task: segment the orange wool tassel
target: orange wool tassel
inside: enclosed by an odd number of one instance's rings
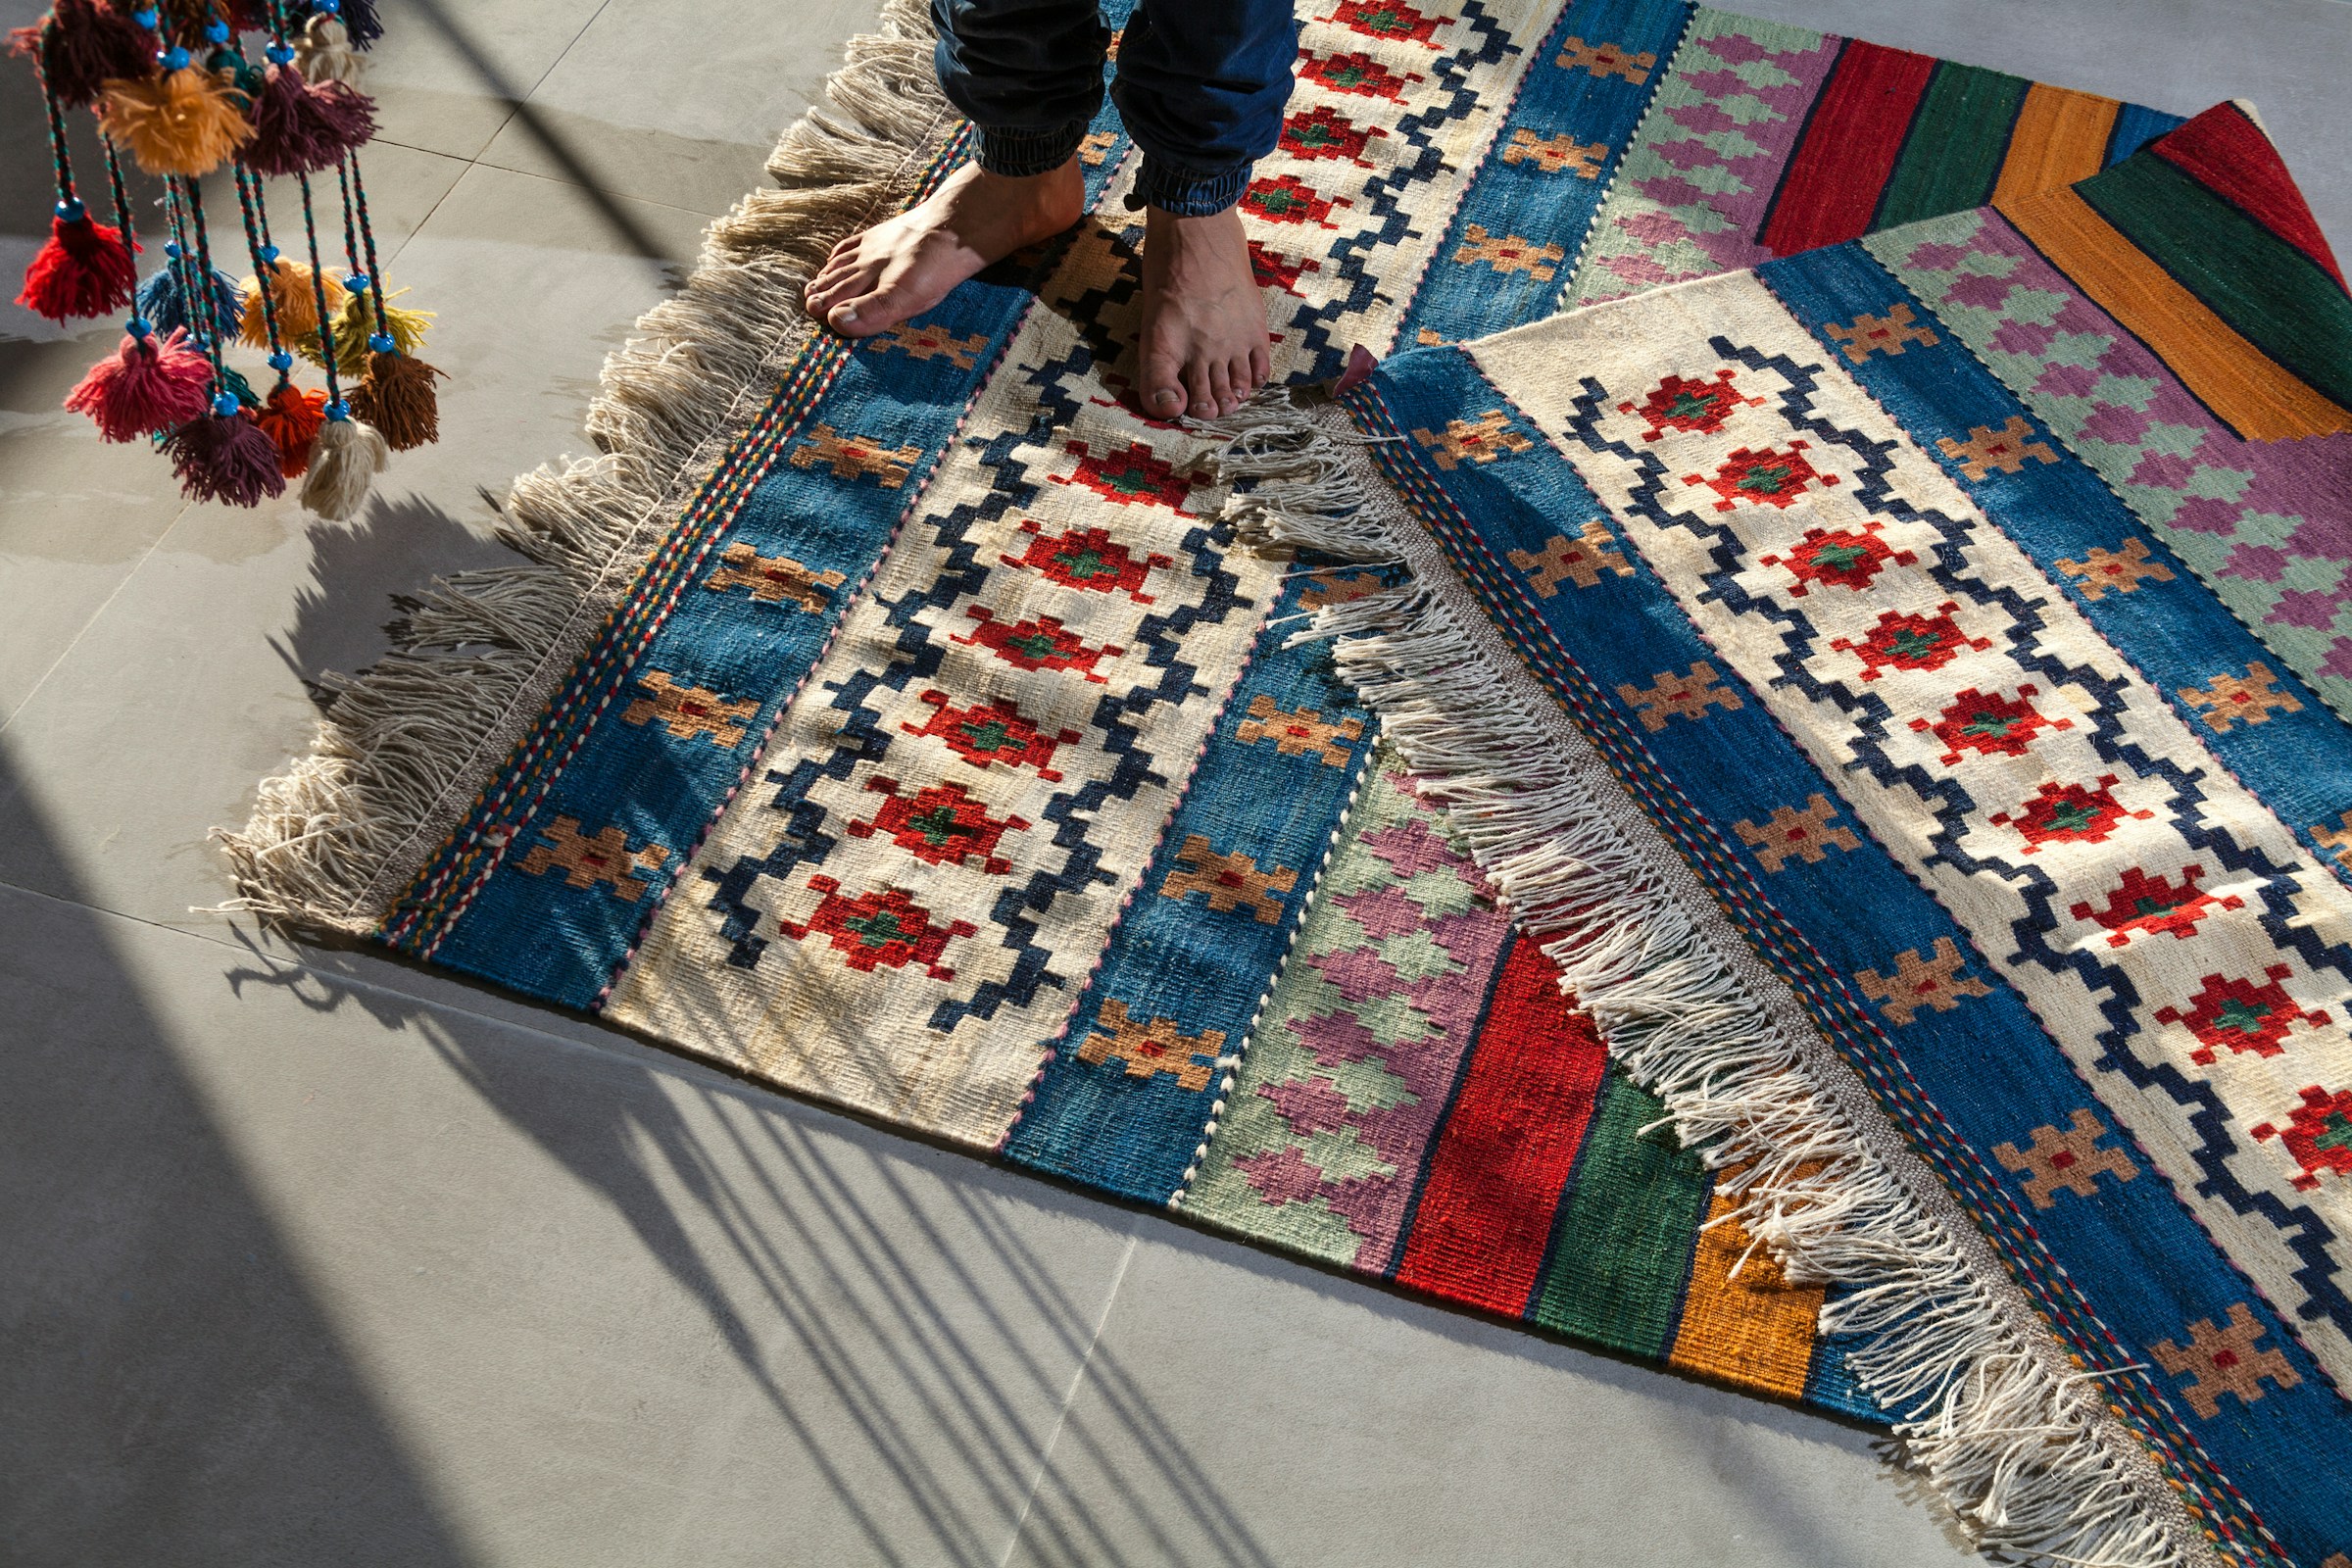
[[[269,266],[269,282],[280,338],[288,341],[317,335],[318,328],[318,296],[314,286],[313,270],[309,264],[281,259]],[[240,284],[244,300],[238,334],[249,346],[268,347],[269,333],[258,280],[250,275]],[[322,280],[329,312],[342,310],[348,293],[341,281],[329,273]]]
[[[326,395],[321,391],[281,384],[270,393],[263,407],[253,415],[257,426],[275,443],[280,456],[282,473],[289,479],[301,476],[308,467],[313,442],[324,421],[323,411]]]
[[[149,78],[118,78],[107,82],[98,117],[105,134],[131,153],[137,164],[151,175],[203,175],[219,168],[254,135],[243,95],[235,92],[227,76],[190,66]]]

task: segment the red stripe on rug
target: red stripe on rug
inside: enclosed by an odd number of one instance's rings
[[[2272,141],[2244,111],[2231,102],[2207,110],[2151,144],[2150,151],[2177,167],[2312,259],[2342,285],[2346,280],[2327,240]]]
[[[1937,63],[1929,56],[1849,40],[1813,110],[1800,144],[1788,167],[1760,240],[1776,256],[1853,239],[1868,231],[1882,192],[1896,166],[1910,122]]]
[[[1571,1007],[1559,990],[1559,971],[1533,941],[1516,938],[1506,956],[1475,1052],[1432,1157],[1396,1282],[1514,1317],[1524,1311],[1539,1277],[1557,1203],[1573,1170],[1602,1080],[1607,1054],[1589,1017]]]

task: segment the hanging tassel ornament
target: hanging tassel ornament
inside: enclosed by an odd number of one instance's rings
[[[326,291],[327,277],[319,260],[313,193],[308,174],[297,177],[301,195],[314,296],[313,305],[319,327],[319,361],[325,368],[327,391],[323,423],[314,442],[301,495],[302,505],[322,517],[339,521],[356,516],[368,499],[375,477],[388,465],[389,449],[382,435],[372,427],[352,417],[339,390],[336,367],[339,353]]]
[[[255,423],[271,441],[279,453],[280,472],[288,479],[300,477],[309,466],[315,441],[324,424],[325,393],[282,382],[270,391],[261,409],[254,416]]]
[[[29,266],[18,303],[43,317],[59,321],[106,315],[129,303],[137,280],[136,266],[119,228],[94,221],[77,199],[60,201],[53,217],[51,234]]]
[[[103,133],[128,150],[141,168],[152,174],[201,176],[219,168],[254,137],[244,99],[226,76],[194,66],[187,50],[173,45],[160,56],[161,74],[145,77],[109,79],[98,115]]]
[[[121,228],[92,220],[75,191],[64,126],[62,98],[51,82],[39,53],[34,62],[42,84],[56,195],[50,237],[40,247],[27,270],[18,303],[41,316],[59,321],[107,314],[128,303],[137,280],[131,249]],[[55,19],[43,24],[43,35],[55,32]]]
[[[92,417],[106,442],[129,442],[180,424],[206,412],[211,362],[189,346],[186,331],[178,329],[160,335],[134,317],[117,354],[97,363],[69,393],[64,407]]]
[[[312,83],[338,82],[356,87],[366,70],[366,58],[351,45],[347,30],[337,16],[324,13],[313,15],[305,25],[301,39],[296,45],[296,69]]]
[[[57,101],[69,109],[96,104],[110,79],[142,77],[152,70],[154,47],[148,29],[102,0],[56,0],[48,17],[36,26],[19,29],[10,36],[13,51],[32,58]]]
[[[356,157],[338,170],[344,204],[347,255],[364,248],[368,271],[350,280],[353,299],[372,305],[376,328],[367,339],[366,379],[351,393],[351,406],[361,417],[375,424],[393,450],[404,451],[438,441],[437,380],[443,377],[438,369],[412,356],[421,338],[422,313],[399,311],[388,304],[383,292],[363,176]],[[417,318],[410,342],[404,345],[396,317]]]
[[[349,395],[353,414],[376,426],[392,450],[404,451],[438,441],[437,394],[433,383],[445,374],[428,364],[393,350],[389,336],[379,335],[372,340],[367,378]]]
[[[327,520],[346,521],[358,514],[371,491],[374,479],[388,465],[388,444],[374,428],[350,416],[349,410],[340,404],[327,404],[324,421],[313,446],[300,499],[306,508]]]
[[[314,345],[319,332],[318,301],[323,297],[328,312],[342,311],[350,298],[343,284],[330,273],[316,274],[309,264],[277,258],[273,251],[263,259],[278,330],[304,348],[305,357],[318,361]],[[239,334],[247,344],[260,348],[270,339],[261,295],[263,283],[256,277],[247,277],[240,286],[241,305]]]
[[[201,335],[212,318],[234,321],[243,306],[237,282],[216,270],[211,275],[212,301],[189,301],[186,283],[188,270],[179,264],[178,246],[167,243],[167,265],[140,283],[136,297],[136,312],[162,332],[184,326]]]
[[[235,395],[224,390],[214,398],[207,412],[173,429],[163,444],[186,494],[193,499],[249,508],[283,493],[286,483],[276,446],[244,413]]]
[[[247,167],[266,175],[287,175],[318,172],[333,166],[374,135],[373,102],[341,80],[310,82],[292,65],[296,52],[284,44],[272,43],[266,52],[271,64],[254,104],[254,138],[241,157]]]

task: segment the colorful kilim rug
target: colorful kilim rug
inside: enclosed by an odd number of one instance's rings
[[[1982,1320],[2054,1335],[2226,1561],[2334,1564],[2352,1540],[2352,1479],[2313,1457],[2352,1446],[2352,644],[2333,635],[2352,503],[2352,296],[2276,152],[2243,110],[2223,105],[2095,176],[1456,345],[1398,354],[1346,393],[1313,453],[1260,428],[1237,466],[1269,473],[1243,514],[1285,542],[1406,564],[1410,583],[1324,613],[1345,675],[1368,698],[1523,929],[1537,932],[1617,1057],[1718,1160],[1758,1162],[1747,1211],[1788,1262],[1849,1283],[1905,1276],[1818,1255],[1955,1200],[1977,1261],[1908,1276],[1931,1296],[1975,1278]],[[1808,1231],[1804,1214],[1910,1167],[1922,1204]],[[1253,1044],[1240,1078],[1288,1070]]]
[[[1794,1284],[1771,1260],[1789,1227],[1754,1201],[1786,1172],[1676,1135],[1673,1083],[1640,1087],[1563,992],[1561,958],[1516,926],[1466,839],[1300,619],[1390,606],[1397,566],[1253,549],[1226,514],[1222,437],[1145,421],[1123,407],[1139,288],[1132,149],[1108,113],[1083,149],[1092,213],[1068,237],[994,269],[921,319],[857,347],[808,329],[799,284],[839,235],[921,195],[966,156],[967,133],[936,94],[924,25],[909,6],[856,49],[826,110],[789,135],[761,191],[714,229],[703,268],[613,363],[590,423],[605,456],[519,481],[505,515],[530,564],[451,579],[404,621],[405,645],[347,688],[314,754],[272,782],[230,849],[252,906],[583,1009],[750,1075],[1352,1270],[1759,1391],[1906,1427],[1917,1454],[1994,1543],[2154,1541],[2140,1506],[2157,1465],[2104,1427],[2056,1504],[1993,1417],[1983,1361],[1923,1356],[1886,1332],[1917,1304],[1817,1255]],[[1336,376],[1351,356],[1475,338],[1602,300],[1917,220],[2061,191],[2180,124],[2177,116],[1666,0],[1333,1],[1309,10],[1286,134],[1244,203],[1289,382]],[[2013,325],[1984,309],[2002,347],[2086,384],[2064,416],[2184,517],[2231,516],[2178,547],[2191,570],[2266,549],[2277,567],[2228,579],[2233,609],[2293,603],[2299,658],[2240,669],[2262,693],[2320,688],[2336,611],[2286,545],[2312,475],[2271,456],[2217,480],[2167,423],[2121,418],[2047,317]],[[1537,543],[1544,604],[1652,580],[1598,510]],[[1488,477],[1539,453],[1535,427],[1493,401],[1429,416],[1440,472]],[[1942,297],[1846,318],[1872,363],[1922,365]],[[1831,815],[1755,818],[1793,866],[1836,865],[1851,828]],[[2023,1130],[2017,1148],[2065,1168],[2116,1163],[2094,1140],[2078,1154]],[[2035,470],[1984,431],[1986,471]],[[2266,382],[2261,418],[2311,416]],[[2181,1353],[2235,1353],[2180,1329]]]

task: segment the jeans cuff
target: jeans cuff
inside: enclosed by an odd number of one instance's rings
[[[1178,217],[1210,217],[1231,207],[1241,199],[1251,177],[1252,165],[1244,163],[1213,171],[1201,171],[1175,165],[1146,154],[1130,205],[1154,207]]]
[[[1051,172],[1071,160],[1088,130],[1088,121],[1076,121],[1063,125],[1043,127],[1015,126],[978,126],[977,163],[988,172],[1010,177],[1032,176]]]

